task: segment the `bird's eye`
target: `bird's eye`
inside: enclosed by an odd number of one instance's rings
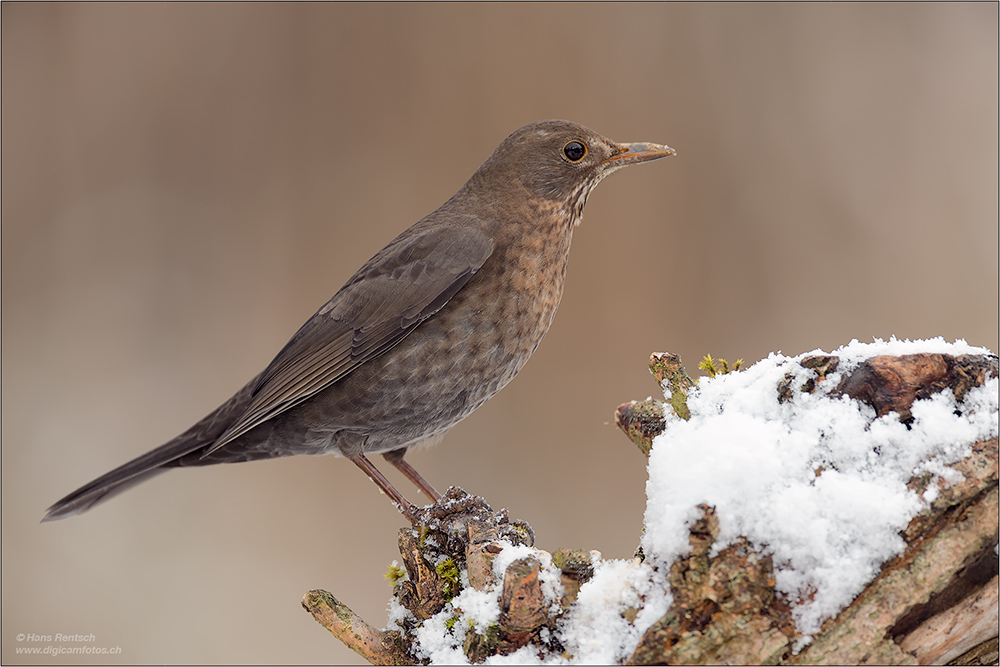
[[[564,155],[572,162],[578,162],[587,154],[587,148],[583,143],[574,140],[567,143],[563,148]]]

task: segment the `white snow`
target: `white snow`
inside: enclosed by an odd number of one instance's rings
[[[657,572],[649,565],[634,561],[597,559],[593,578],[581,587],[576,602],[557,626],[560,640],[574,659],[573,664],[610,664],[622,661],[630,655],[644,632],[665,614],[671,601],[663,574]],[[469,664],[462,650],[466,632],[470,628],[481,635],[500,618],[499,598],[505,569],[517,559],[533,556],[541,562],[539,579],[551,612],[557,612],[562,593],[561,572],[551,563],[551,554],[524,546],[507,545],[496,557],[493,566],[499,584],[483,592],[470,587],[466,572],[462,573],[463,590],[437,614],[423,623],[415,632],[414,648],[417,658],[426,658],[433,664]],[[529,645],[507,656],[490,656],[485,664],[570,664],[565,658],[554,654],[541,661],[535,648]],[[388,629],[401,629],[401,621],[410,614],[394,598],[390,601]],[[643,607],[631,625],[621,614],[624,610]]]
[[[949,390],[913,404],[910,429],[893,413],[877,419],[872,408],[850,399],[825,396],[845,375],[870,356],[923,353],[992,354],[989,350],[938,338],[924,341],[876,340],[868,345],[853,341],[832,353],[840,357],[840,366],[809,395],[798,390],[814,373],[797,365],[802,357],[825,353],[817,350],[789,358],[776,352],[746,370],[699,380],[688,399],[692,419],[669,418],[664,432],[655,439],[649,459],[644,537],[645,562],[596,559],[594,577],[581,587],[576,601],[555,629],[573,664],[619,664],[631,654],[642,634],[666,612],[671,601],[664,577],[671,561],[688,550],[688,528],[699,515],[698,504],[715,506],[721,531],[713,548],[715,553],[743,535],[774,560],[777,589],[793,603],[793,616],[804,646],[825,621],[847,605],[878,572],[882,563],[903,551],[900,530],[944,488],[963,477],[949,466],[969,454],[972,443],[998,435],[998,380],[971,391],[960,405]],[[467,628],[482,633],[499,619],[498,590],[474,591],[463,572],[464,591],[416,632],[417,655],[434,663],[466,664],[462,646]],[[540,578],[553,614],[562,591],[559,574],[547,553],[525,547],[506,547],[493,562],[499,582],[511,561],[531,555],[543,562]],[[528,645],[510,656],[489,658],[488,664],[539,664],[537,650]],[[907,480],[928,471],[937,478],[921,496],[906,488]],[[776,386],[789,373],[794,376],[791,401],[778,403]],[[390,604],[390,628],[409,612]],[[621,612],[642,606],[633,624]],[[566,657],[551,654],[545,664],[567,664]]]
[[[913,404],[910,430],[892,413],[876,420],[873,409],[850,399],[826,397],[844,375],[872,356],[921,353],[990,354],[990,350],[936,339],[925,341],[877,340],[869,345],[854,341],[834,352],[841,359],[839,368],[808,395],[797,390],[812,373],[795,363],[805,356],[824,354],[820,349],[791,358],[776,353],[744,371],[701,380],[688,400],[691,420],[670,419],[665,431],[654,440],[650,461],[643,546],[648,559],[665,566],[688,549],[688,527],[697,517],[699,503],[715,506],[721,525],[715,553],[742,534],[774,558],[777,589],[795,603],[793,615],[798,631],[808,636],[849,603],[877,573],[881,564],[901,552],[904,546],[899,531],[938,494],[934,485],[922,498],[905,487],[910,478],[925,471],[936,474],[943,486],[962,479],[949,465],[969,455],[972,443],[997,435],[998,380],[970,392],[960,406],[949,390]],[[779,404],[775,387],[788,372],[794,375],[792,400]]]
[[[573,655],[575,664],[619,664],[630,656],[645,631],[665,614],[672,600],[667,590],[664,573],[655,571],[649,564],[623,560],[611,560],[597,562],[593,578],[581,587],[576,601],[559,625],[560,638],[568,653]],[[632,625],[622,616],[622,612],[643,605]]]

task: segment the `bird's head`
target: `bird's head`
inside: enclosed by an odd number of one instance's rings
[[[469,187],[485,186],[492,192],[550,202],[563,208],[578,222],[589,193],[605,176],[622,167],[674,155],[675,151],[668,146],[650,143],[616,143],[579,124],[562,120],[542,120],[523,126],[510,135],[470,179]]]

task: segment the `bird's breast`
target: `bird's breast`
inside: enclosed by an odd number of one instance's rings
[[[537,347],[552,323],[563,293],[571,239],[572,223],[564,216],[554,217],[545,224],[526,225],[523,233],[510,235],[497,249],[480,271],[486,292],[493,296],[484,304],[483,317],[490,325],[505,333],[502,347],[506,354],[515,356],[517,371]]]

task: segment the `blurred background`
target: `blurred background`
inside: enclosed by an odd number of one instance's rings
[[[2,3],[2,662],[6,663],[349,663],[357,660],[298,606],[307,589],[326,588],[373,624],[382,627],[391,587],[383,580],[403,519],[352,464],[328,456],[170,472],[78,518],[40,525],[44,509],[72,489],[185,430],[265,366],[295,330],[386,242],[451,196],[505,136],[526,122],[546,118],[574,119],[617,141],[668,142],[678,156],[616,174],[598,187],[576,232],[563,305],[548,336],[518,379],[434,448],[409,458],[440,490],[455,483],[532,524],[539,548],[580,547],[627,559],[637,545],[645,502],[644,458],[610,422],[616,405],[659,392],[646,366],[650,351],[679,352],[691,373],[705,354],[751,363],[777,350],[789,355],[879,337],[962,339],[998,350],[998,4],[96,4]],[[118,654],[25,657],[15,648],[82,645],[18,639],[18,635],[95,634],[84,646],[121,649]]]

